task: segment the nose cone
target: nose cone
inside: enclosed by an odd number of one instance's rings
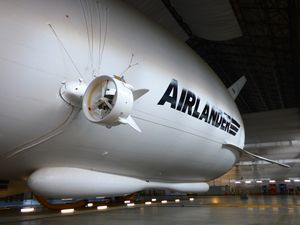
[[[62,197],[79,197],[112,196],[121,196],[125,194],[132,193],[141,190],[146,186],[146,182],[135,178],[116,175],[98,172],[84,169],[77,168],[57,167],[52,168],[42,168],[31,174],[27,182],[30,189],[35,193],[42,196],[47,197],[59,198]]]
[[[48,189],[47,187],[52,183],[53,185],[53,178],[52,180],[53,175],[52,174],[48,174],[47,169],[41,169],[32,173],[29,177],[27,181],[27,184],[30,190],[36,194],[37,194],[45,196],[48,194],[44,191]]]

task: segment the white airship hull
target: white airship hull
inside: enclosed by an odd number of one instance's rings
[[[28,175],[38,169],[46,167],[63,167],[80,168],[138,178],[144,180],[171,182],[200,182],[210,180],[223,174],[231,168],[239,158],[239,153],[221,147],[225,142],[243,148],[244,144],[244,129],[241,117],[235,104],[227,90],[211,69],[189,48],[157,25],[151,22],[122,3],[115,1],[104,1],[99,4],[95,1],[88,1],[89,5],[81,5],[80,1],[67,0],[57,1],[36,0],[22,1],[13,0],[0,2],[1,21],[0,26],[5,32],[0,33],[0,77],[2,86],[0,90],[0,126],[0,179],[14,179]],[[115,76],[123,76],[127,83],[137,89],[144,88],[150,91],[134,103],[131,115],[143,132],[139,133],[127,125],[119,125],[111,128],[88,121],[81,110],[73,107],[64,101],[59,94],[63,81],[77,81],[82,78],[86,85],[99,75]],[[198,110],[200,114],[208,103],[210,109],[215,108],[235,119],[240,126],[235,136],[188,113],[172,108],[170,103],[159,104],[172,80],[176,80],[178,85],[177,105],[183,88],[188,90],[200,99]]]

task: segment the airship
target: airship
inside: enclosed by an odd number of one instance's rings
[[[245,131],[242,119],[234,100],[245,83],[247,78],[242,77],[228,88],[222,83],[212,69],[190,48],[163,28],[124,3],[116,0],[104,1],[84,1],[62,0],[58,1],[36,0],[21,1],[20,0],[0,1],[1,20],[0,67],[1,78],[0,99],[1,104],[0,113],[0,180],[22,180],[34,194],[48,198],[61,198],[65,197],[82,198],[101,196],[119,196],[150,188],[165,188],[183,192],[206,192],[209,187],[207,182],[222,175],[231,169],[239,159],[241,154],[247,154],[274,163],[278,162],[260,157],[244,150]]]

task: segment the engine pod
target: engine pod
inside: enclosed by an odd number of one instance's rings
[[[87,119],[92,122],[99,123],[105,125],[109,127],[117,125],[121,123],[129,117],[133,107],[134,97],[129,85],[117,79],[107,76],[103,75],[96,78],[89,84],[84,95],[82,106],[83,111]]]

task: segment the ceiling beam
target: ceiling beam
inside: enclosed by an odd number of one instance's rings
[[[194,36],[192,31],[188,25],[179,14],[171,3],[170,0],[162,0],[163,3],[166,7],[173,17],[177,22],[178,24],[185,32],[189,37],[193,37]]]
[[[297,82],[297,89],[296,87],[297,93],[297,97],[298,107],[300,107],[300,2],[298,1],[294,1],[290,0],[289,3],[289,12],[290,20],[291,40],[291,46],[293,57],[293,62],[294,60],[293,67],[293,72],[295,76],[295,78]]]

